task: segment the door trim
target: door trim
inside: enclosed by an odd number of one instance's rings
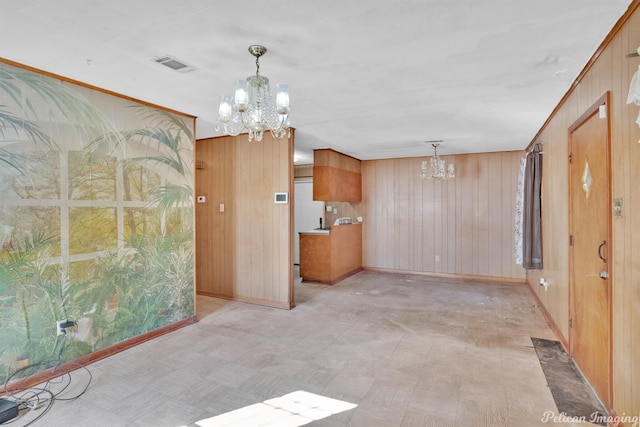
[[[611,92],[607,91],[568,128],[568,152],[572,153],[572,144],[573,132],[581,126],[592,117],[599,112],[600,107],[604,105],[606,110],[606,119],[607,123],[605,152],[606,152],[608,198],[607,203],[607,242],[611,243],[606,245],[605,257],[608,261],[608,285],[607,289],[608,297],[608,341],[607,345],[608,361],[607,371],[608,375],[608,396],[602,396],[606,401],[609,410],[613,404],[613,309],[612,301],[614,278],[612,252],[612,175],[611,154]],[[569,319],[575,318],[574,297],[575,279],[573,275],[573,257],[569,246]],[[573,330],[570,326],[568,339],[569,353],[573,358],[574,342]],[[572,203],[569,201],[569,234],[573,233],[573,220]],[[568,167],[568,197],[571,202],[571,167]]]

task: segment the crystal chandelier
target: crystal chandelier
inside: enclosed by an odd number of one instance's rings
[[[441,159],[437,154],[437,148],[440,143],[433,143],[431,144],[434,148],[434,156],[428,161],[424,159],[421,163],[421,168],[419,174],[420,178],[425,179],[430,179],[445,180],[455,177],[454,166],[452,163],[446,164],[445,160]]]
[[[256,74],[248,77],[244,80],[236,80],[235,95],[233,102],[230,95],[221,95],[216,130],[221,131],[228,135],[236,136],[244,131],[248,132],[249,140],[262,141],[264,131],[269,130],[275,138],[282,138],[290,128],[289,117],[290,108],[289,101],[288,85],[283,83],[277,84],[277,92],[275,104],[272,99],[268,78],[259,74],[259,58],[266,53],[267,49],[263,46],[257,45],[252,45],[247,49],[256,59]]]

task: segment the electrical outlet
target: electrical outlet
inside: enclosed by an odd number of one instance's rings
[[[64,328],[61,326],[67,321],[57,321],[56,324],[56,335],[59,336],[64,334]]]
[[[549,283],[547,279],[543,277],[539,280],[540,287],[541,286],[543,287],[545,292],[548,290]]]
[[[59,321],[56,321],[56,331],[57,337],[66,333],[66,329],[71,327],[76,326],[76,322],[67,320],[63,320]]]

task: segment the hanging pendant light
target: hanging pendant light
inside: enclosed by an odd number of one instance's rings
[[[454,178],[455,174],[453,163],[446,164],[446,161],[440,158],[437,153],[437,148],[440,144],[435,142],[431,144],[434,148],[434,156],[428,161],[424,159],[421,163],[421,167],[419,173],[419,177],[423,179],[429,179],[444,180]]]
[[[259,74],[259,58],[266,53],[267,49],[263,46],[257,45],[252,45],[247,49],[256,59],[256,74],[248,77],[244,80],[237,80],[233,102],[230,95],[221,95],[219,107],[217,131],[222,131],[228,135],[236,136],[244,131],[248,132],[249,140],[261,141],[266,130],[270,131],[275,138],[282,138],[290,128],[289,117],[290,109],[288,85],[283,83],[278,83],[275,103],[272,98],[268,78]]]

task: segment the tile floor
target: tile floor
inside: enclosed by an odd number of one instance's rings
[[[303,425],[299,419],[315,419],[306,426],[403,427],[589,425],[542,421],[544,414],[559,415],[529,337],[555,339],[525,285],[434,279],[426,276],[363,271],[332,287],[296,282],[296,308],[290,311],[198,296],[199,322],[88,366],[94,378],[87,392],[75,401],[57,402],[37,424],[50,427],[75,426],[194,427],[271,425],[281,427]],[[291,393],[300,391],[327,404],[354,406],[342,412],[295,400],[290,411],[282,401]],[[79,387],[86,375],[77,370],[72,385]],[[277,409],[270,415],[265,415],[264,408]],[[247,421],[252,416],[263,423]]]

